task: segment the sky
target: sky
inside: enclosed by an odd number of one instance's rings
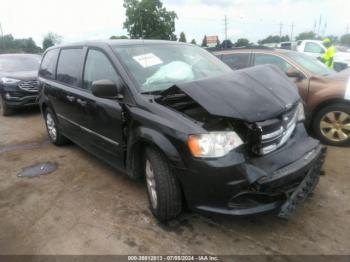
[[[165,7],[177,13],[176,30],[177,35],[184,31],[188,41],[194,38],[200,44],[204,35],[218,35],[221,41],[225,36],[224,18],[227,17],[227,34],[229,39],[235,41],[239,38],[247,38],[253,42],[272,34],[279,35],[281,27],[283,35],[291,35],[292,23],[294,36],[303,31],[312,30],[316,20],[318,25],[321,16],[321,33],[324,29],[326,35],[341,35],[345,33],[348,25],[350,34],[350,0],[163,0]],[[125,11],[122,0],[1,0],[0,21],[4,34],[11,34],[16,38],[23,38],[32,37],[40,47],[44,36],[48,32],[57,33],[63,37],[63,42],[72,42],[97,39],[105,39],[113,35],[122,35],[127,33],[123,28],[123,23],[125,19]]]

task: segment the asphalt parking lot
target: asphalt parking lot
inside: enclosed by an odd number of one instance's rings
[[[350,148],[338,148],[330,147],[326,163],[326,175],[322,177],[313,197],[296,214],[290,222],[281,221],[272,213],[246,218],[221,217],[210,215],[203,216],[192,212],[187,212],[167,225],[159,225],[149,211],[145,188],[141,182],[131,181],[91,155],[74,145],[55,147],[49,143],[41,116],[38,110],[24,110],[11,117],[0,117],[0,254],[197,254],[349,254],[350,246]],[[49,161],[56,162],[59,168],[51,174],[31,178],[16,176],[23,168]]]

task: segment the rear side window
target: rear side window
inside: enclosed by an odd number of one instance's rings
[[[83,88],[86,89],[90,90],[92,85],[92,82],[98,80],[110,80],[116,82],[118,78],[118,76],[112,65],[110,61],[105,54],[99,51],[91,49],[88,53],[85,66],[84,75]]]
[[[73,86],[78,86],[79,80],[81,75],[81,71],[83,56],[83,49],[81,48],[73,48],[71,49],[62,49],[59,56],[59,59],[57,67],[57,80],[63,83]]]
[[[39,72],[39,75],[45,78],[51,79],[55,79],[55,72],[57,61],[59,50],[58,48],[51,50],[46,53],[42,61]]]
[[[235,70],[245,68],[249,66],[249,56],[251,56],[247,53],[239,53],[235,54],[224,54],[222,57],[222,61],[224,62],[233,69]]]

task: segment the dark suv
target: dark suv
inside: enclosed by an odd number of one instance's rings
[[[41,55],[31,54],[0,54],[0,109],[2,116],[9,116],[15,108],[37,105],[38,89],[38,83],[37,79],[38,71],[41,59]]]
[[[247,215],[280,208],[280,217],[288,218],[297,206],[307,198],[317,184],[325,154],[318,141],[311,138],[306,133],[302,122],[304,118],[303,108],[296,88],[277,67],[263,66],[235,72],[207,51],[192,45],[165,41],[118,40],[80,43],[51,48],[44,55],[39,73],[39,78],[41,89],[40,104],[50,139],[55,145],[64,145],[68,139],[135,179],[145,178],[152,212],[161,221],[171,219],[180,213],[185,204],[192,209],[231,215]]]

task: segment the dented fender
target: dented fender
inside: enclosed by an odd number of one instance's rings
[[[139,165],[144,162],[142,160],[143,155],[141,153],[144,149],[144,144],[148,145],[153,146],[160,150],[167,158],[171,165],[181,169],[184,168],[184,164],[179,152],[169,139],[160,132],[151,128],[140,126],[135,128],[129,133],[127,149],[127,160],[126,164],[127,170],[128,175],[133,178],[138,178],[142,176],[142,166]]]

